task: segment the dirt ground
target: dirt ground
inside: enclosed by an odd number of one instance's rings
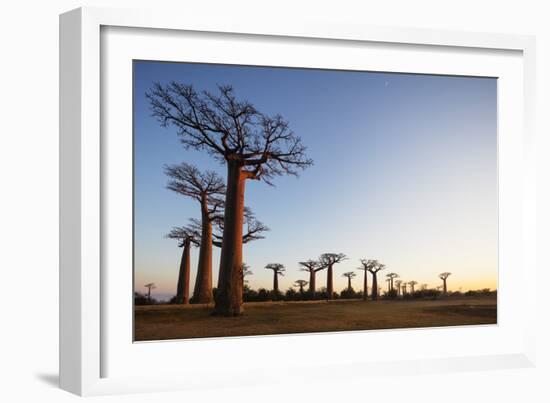
[[[370,301],[348,300],[297,302],[264,302],[246,303],[244,316],[230,318],[211,316],[212,307],[203,305],[167,305],[135,306],[135,341],[143,341],[194,338],[321,332],[332,331],[430,327],[489,324],[497,324],[497,310],[496,297],[481,297],[471,298],[461,297],[456,299],[424,300]]]

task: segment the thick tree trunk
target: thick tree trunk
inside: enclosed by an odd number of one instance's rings
[[[443,294],[445,295],[447,294],[447,290],[446,279],[444,279],[443,282]]]
[[[212,226],[208,211],[208,202],[205,197],[201,202],[201,223],[202,221],[201,238],[198,266],[196,279],[193,296],[193,303],[210,303],[213,301],[212,282]]]
[[[278,275],[276,271],[274,271],[273,288],[273,289],[275,296],[277,295],[279,290],[278,287]]]
[[[219,289],[217,295],[214,314],[228,316],[235,316],[243,313],[242,283],[241,275],[242,259],[242,244],[244,201],[245,183],[246,179],[242,172],[242,166],[238,161],[230,160],[227,163],[228,171],[224,221],[224,228],[222,242]]]
[[[368,296],[368,291],[367,274],[367,270],[364,270],[363,293],[363,300],[367,300]]]
[[[312,297],[314,297],[316,288],[316,272],[314,271],[310,271],[309,291],[309,292]]]
[[[372,290],[372,300],[377,300],[378,296],[378,292],[377,277],[377,273],[372,273],[373,277]]]
[[[189,302],[190,273],[190,239],[184,240],[182,256],[181,260],[177,285],[176,303],[181,304],[188,304]]]
[[[332,265],[328,265],[327,270],[327,299],[333,299],[333,267]]]
[[[348,290],[351,290],[351,279],[352,278],[348,277]]]

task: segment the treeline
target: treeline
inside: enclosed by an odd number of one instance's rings
[[[315,301],[328,300],[328,293],[326,287],[322,287],[312,295],[311,293],[297,290],[291,286],[284,293],[266,289],[266,288],[253,289],[246,285],[243,287],[243,302],[250,302],[291,301]],[[487,288],[476,290],[469,290],[465,292],[458,291],[450,292],[444,296],[441,290],[428,288],[401,295],[397,294],[396,290],[383,292],[380,296],[382,300],[414,300],[425,299],[434,300],[442,298],[481,297],[497,296],[497,291]],[[153,298],[141,293],[137,292],[134,295],[134,301],[135,305],[176,304],[178,304],[177,296],[174,296],[168,300],[161,300]],[[331,299],[352,300],[362,300],[364,295],[362,291],[358,291],[346,288],[339,293],[334,291]],[[213,291],[215,297],[218,289],[214,288]]]

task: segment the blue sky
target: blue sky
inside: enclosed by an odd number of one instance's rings
[[[185,225],[189,218],[200,216],[197,202],[167,190],[162,165],[185,162],[216,171],[225,178],[225,167],[203,152],[183,149],[173,128],[162,128],[152,116],[145,94],[155,81],[166,83],[173,80],[193,85],[198,90],[216,91],[216,84],[232,84],[238,98],[249,100],[263,113],[283,115],[294,132],[301,137],[315,163],[298,177],[279,177],[274,180],[275,188],[254,180],[247,182],[246,203],[271,230],[264,239],[244,246],[244,259],[253,269],[250,286],[271,288],[272,274],[263,267],[272,262],[283,263],[288,271],[279,284],[284,291],[297,279],[307,279],[306,273],[297,271],[298,261],[313,258],[324,252],[343,252],[350,258],[335,267],[335,288],[339,291],[348,284],[341,274],[357,267],[360,258],[377,258],[388,266],[387,272],[397,272],[403,280],[439,285],[437,274],[446,270],[454,274],[448,279],[449,289],[496,288],[497,278],[497,79],[484,78],[196,64],[136,61],[134,65],[135,290],[143,290],[144,283],[155,282],[157,296],[163,298],[174,294],[181,250],[175,241],[163,238],[172,226]],[[192,280],[195,274],[198,250],[192,250]],[[319,272],[317,287],[325,286],[325,272]],[[215,248],[214,280],[217,276],[219,250]],[[355,279],[355,288],[360,289],[360,281]]]

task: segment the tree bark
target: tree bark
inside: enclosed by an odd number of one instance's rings
[[[446,279],[443,279],[443,294],[445,295],[447,294],[447,290]]]
[[[332,264],[327,266],[327,299],[333,299],[333,265]]]
[[[201,202],[201,221],[202,225],[201,232],[201,241],[200,245],[198,266],[196,279],[193,296],[193,303],[210,303],[213,301],[212,282],[212,226],[209,215],[208,208],[208,202],[205,197]]]
[[[190,239],[185,239],[183,245],[183,250],[181,259],[179,272],[177,285],[176,304],[188,304],[189,302],[190,271]]]
[[[278,273],[274,270],[273,288],[273,290],[276,297],[277,295],[279,290],[278,287]]]
[[[246,178],[242,171],[242,166],[239,161],[233,160],[227,160],[228,171],[224,221],[224,230],[223,232],[220,269],[220,278],[218,294],[216,301],[214,313],[226,316],[236,316],[243,313],[242,283],[241,278],[242,256],[242,243],[244,211],[244,200],[245,184]]]
[[[372,273],[373,277],[372,288],[372,300],[377,300],[378,296],[378,291],[377,278],[377,274],[378,273],[374,272]]]
[[[348,277],[348,290],[351,290],[351,279],[352,278]]]
[[[368,291],[367,274],[367,270],[364,270],[364,277],[363,296],[363,300],[367,300],[368,296]]]
[[[316,283],[316,273],[313,269],[312,271],[310,271],[309,291],[309,292],[312,297],[316,296],[315,295]]]

